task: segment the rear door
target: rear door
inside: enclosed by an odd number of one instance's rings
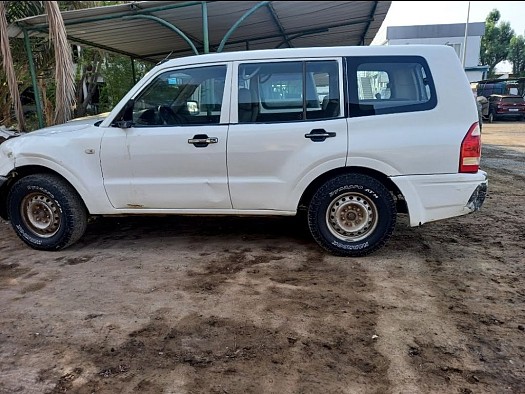
[[[341,58],[319,60],[236,62],[234,66],[233,80],[231,124],[229,129],[227,157],[229,188],[234,209],[251,210],[278,210],[295,211],[300,196],[309,183],[319,175],[333,168],[344,167],[347,153],[347,126],[343,111],[342,66]]]

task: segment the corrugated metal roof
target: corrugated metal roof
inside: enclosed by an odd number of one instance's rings
[[[266,4],[248,17],[228,39],[223,51],[254,49],[266,49],[280,47],[305,47],[370,45],[381,25],[390,7],[391,1],[273,1]],[[173,58],[193,54],[188,43],[177,33],[153,20],[147,19],[127,19],[139,15],[149,15],[159,18],[177,27],[193,42],[200,54],[204,52],[202,2],[166,1],[141,1],[126,4],[62,12],[69,39],[75,42],[154,61],[161,60],[171,53]],[[205,1],[207,9],[210,52],[216,51],[226,33],[244,14],[260,3],[255,1]],[[47,34],[47,22],[45,14],[16,21],[9,28],[9,37],[22,37],[24,28],[31,35]]]

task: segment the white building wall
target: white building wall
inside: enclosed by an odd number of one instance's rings
[[[485,72],[483,71],[477,71],[479,70],[474,71],[466,70],[465,72],[470,83],[471,82],[476,82],[482,80],[486,78]]]
[[[464,37],[439,37],[437,38],[420,38],[390,39],[387,41],[387,45],[413,45],[417,44],[440,45],[450,45],[457,48],[458,57],[462,60],[462,54],[464,41]],[[465,67],[474,67],[479,65],[479,58],[481,42],[481,36],[469,36],[467,39],[467,51],[465,61]]]

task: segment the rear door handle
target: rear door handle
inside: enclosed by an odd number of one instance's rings
[[[336,136],[336,132],[327,132],[326,130],[322,129],[312,129],[310,133],[306,134],[305,133],[305,138],[310,138],[312,141],[317,142],[322,142],[326,140],[326,138],[331,138]]]
[[[196,147],[206,147],[210,144],[214,144],[219,142],[217,137],[208,137],[207,135],[203,134],[199,134],[192,137],[194,138],[188,139],[188,144],[192,144]]]

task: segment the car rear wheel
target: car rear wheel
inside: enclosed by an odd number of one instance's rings
[[[87,211],[82,201],[74,189],[66,182],[57,176],[50,174],[36,174],[22,178],[15,183],[10,191],[8,198],[8,216],[12,226],[19,237],[32,248],[40,250],[60,250],[76,242],[84,234],[87,224]]]
[[[390,237],[394,229],[396,221],[396,208],[394,198],[385,186],[376,179],[366,175],[358,174],[350,174],[336,177],[326,182],[314,195],[310,203],[308,211],[308,224],[313,237],[322,248],[336,255],[357,257],[370,254],[384,245]]]

